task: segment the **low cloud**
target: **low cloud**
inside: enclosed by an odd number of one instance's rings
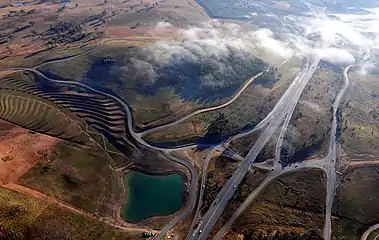
[[[355,62],[355,59],[353,55],[346,50],[337,48],[325,48],[323,49],[316,49],[314,50],[315,54],[319,56],[322,60],[327,61],[331,63],[338,64],[351,64]]]
[[[287,43],[284,43],[279,41],[275,39],[274,34],[271,30],[264,28],[250,33],[251,39],[257,43],[257,46],[273,54],[279,55],[281,57],[286,58],[292,55],[293,54],[293,50],[289,47]]]
[[[119,74],[129,77],[130,81],[136,83],[141,91],[152,93],[161,87],[171,87],[182,97],[186,99],[207,99],[214,100],[227,97],[234,93],[245,80],[270,67],[259,58],[257,53],[264,52],[279,61],[292,56],[292,50],[285,44],[275,39],[274,33],[267,29],[262,29],[255,31],[247,31],[235,24],[226,24],[214,21],[201,26],[185,29],[178,29],[173,35],[175,41],[159,41],[143,48],[139,48],[127,65],[130,67],[120,69]],[[165,26],[166,24],[158,24]]]
[[[365,14],[331,14],[327,17],[312,16],[307,19],[300,17],[294,18],[298,25],[305,30],[306,35],[311,36],[316,35],[320,37],[314,41],[320,46],[314,50],[314,53],[323,56],[326,60],[334,63],[347,64],[354,62],[361,64],[360,62],[365,54],[372,49],[379,48],[379,9],[364,9],[368,12]],[[319,50],[323,46],[328,46],[323,50]]]
[[[158,22],[156,25],[157,28],[170,28],[174,26],[170,23],[168,22]]]
[[[230,53],[230,48],[246,53],[249,53],[256,56],[260,53],[264,52],[276,59],[276,61],[284,60],[293,55],[293,51],[291,47],[288,43],[278,40],[273,32],[268,29],[263,29],[247,31],[236,24],[226,23],[221,23],[218,21],[212,21],[201,26],[178,30],[174,37],[177,42],[172,42],[162,41],[152,45],[148,48],[157,60],[167,62],[174,55],[179,58],[188,58],[205,57],[217,59],[227,57]],[[178,56],[181,52],[182,56]]]
[[[183,82],[191,81],[190,77],[192,73],[185,71],[181,74],[178,66],[194,66],[200,63],[205,73],[192,78],[199,78],[198,84],[204,87],[219,88],[230,86],[235,84],[231,81],[242,81],[245,75],[238,77],[241,71],[252,72],[248,65],[260,58],[270,65],[277,65],[293,56],[303,57],[308,56],[318,56],[323,60],[335,64],[345,65],[359,62],[362,66],[362,72],[368,72],[374,66],[368,62],[361,62],[364,55],[370,49],[379,48],[379,10],[373,10],[365,15],[341,14],[334,14],[327,17],[311,15],[305,16],[289,16],[282,20],[286,27],[278,28],[280,32],[275,32],[269,28],[251,29],[247,30],[245,26],[213,20],[198,26],[185,29],[174,29],[175,33],[173,35],[174,41],[160,41],[145,48],[141,51],[144,59],[132,61],[134,68],[144,71],[148,79],[147,83],[151,84],[163,74],[157,70],[163,66],[176,66],[175,73],[163,73],[180,78]],[[160,22],[155,27],[160,28],[172,28],[171,24],[167,22]],[[263,70],[267,65],[259,64]],[[195,66],[191,71],[199,71]],[[225,78],[229,78],[226,82]]]
[[[364,54],[371,49],[379,49],[379,8],[377,9],[365,9],[367,14],[333,14],[329,13],[328,16],[317,15],[297,16],[286,16],[284,20],[280,20],[286,25],[282,28],[278,28],[280,32],[275,32],[266,28],[248,31],[235,24],[225,23],[215,20],[209,22],[201,26],[179,30],[178,39],[182,44],[171,44],[163,46],[162,43],[158,43],[151,48],[157,48],[161,53],[159,57],[166,62],[168,57],[164,57],[161,48],[165,48],[164,53],[169,55],[183,53],[185,57],[195,58],[199,56],[215,58],[221,58],[227,56],[229,47],[263,57],[268,56],[282,60],[294,55],[301,57],[308,55],[313,55],[320,56],[323,60],[338,64],[343,64],[360,63]],[[170,23],[162,22],[157,24],[157,27],[170,27]],[[362,66],[363,70],[371,67],[366,66]]]

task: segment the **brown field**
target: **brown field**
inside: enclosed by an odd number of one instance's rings
[[[378,168],[373,166],[365,167],[363,166],[350,169],[347,173],[344,174],[336,199],[336,203],[335,210],[337,214],[343,218],[350,220],[350,226],[346,225],[342,225],[340,234],[343,236],[346,233],[347,237],[352,235],[357,236],[365,230],[362,225],[370,226],[378,221],[379,208],[377,204],[379,197],[376,186],[379,183],[378,178],[379,175]]]
[[[97,213],[103,216],[112,216],[119,206],[122,199],[123,190],[116,178],[114,171],[108,164],[107,158],[100,152],[67,145],[60,143],[54,148],[52,153],[47,155],[43,160],[34,165],[18,182],[22,185],[31,188],[91,213]]]
[[[269,236],[273,236],[277,237],[284,236],[298,236],[301,234],[308,234],[311,230],[319,236],[322,232],[324,218],[323,214],[325,201],[324,174],[320,171],[308,170],[283,176],[278,179],[269,185],[237,220],[231,229],[233,233],[242,234],[246,237],[250,236],[253,239],[270,239]]]
[[[58,2],[51,1],[30,3],[26,3],[22,6],[14,7],[9,4],[14,4],[18,1],[9,1],[1,0],[0,4],[6,7],[0,8],[0,17],[7,28],[0,28],[0,42],[4,42],[0,46],[0,66],[10,66],[35,65],[38,61],[38,56],[44,55],[45,52],[61,50],[66,50],[70,48],[78,48],[87,45],[92,45],[99,42],[95,36],[100,36],[103,31],[105,26],[105,21],[99,26],[91,25],[89,18],[100,14],[107,9],[101,0],[96,1],[78,0],[71,1],[62,9],[63,5]],[[72,41],[69,45],[65,44],[53,43],[52,37],[42,37],[51,26],[60,22],[71,22],[73,21],[79,22],[83,24],[83,32],[89,36],[79,41]]]
[[[341,143],[346,153],[351,157],[357,156],[361,154],[375,155],[379,154],[379,130],[378,126],[379,122],[379,99],[377,94],[379,90],[378,76],[373,75],[363,76],[352,72],[350,75],[351,86],[346,93],[346,99],[345,104],[342,109],[342,130]]]
[[[61,140],[42,134],[32,133],[25,129],[16,126],[1,120],[0,123],[0,130],[1,134],[0,141],[0,185],[4,184],[13,183],[17,181],[21,177],[40,160],[42,156],[37,153],[53,149]]]
[[[282,161],[287,164],[294,162],[302,161],[315,156],[325,156],[329,142],[329,133],[331,126],[332,114],[331,107],[338,92],[342,85],[342,73],[323,66],[318,69],[308,83],[303,92],[293,114],[286,133],[282,151],[283,158]]]
[[[55,200],[47,198],[42,194],[36,193],[19,186],[10,184],[6,186],[7,188],[0,187],[0,220],[2,224],[0,234],[1,239],[59,239],[97,239],[102,239],[106,240],[111,239],[141,239],[142,233],[146,229],[135,229],[119,227],[109,222],[97,219],[90,215],[66,205],[58,203]],[[12,215],[11,219],[8,214]]]
[[[166,37],[174,33],[172,29],[153,29],[158,21],[166,21],[181,25],[181,23],[187,24],[189,21],[193,24],[207,21],[207,18],[199,6],[191,0],[185,1],[181,3],[171,0],[167,1],[139,1],[135,0],[127,1],[116,1],[98,0],[94,1],[82,0],[75,0],[68,2],[62,10],[63,5],[56,1],[49,1],[30,4],[26,3],[18,7],[10,5],[18,2],[14,0],[11,1],[0,0],[0,5],[6,6],[0,9],[0,18],[4,19],[4,26],[7,28],[0,28],[0,42],[4,41],[4,45],[0,43],[0,61],[6,59],[7,63],[3,62],[4,66],[21,65],[20,61],[25,62],[25,56],[44,50],[50,51],[51,46],[48,42],[49,39],[36,38],[35,36],[45,32],[53,24],[64,21],[68,22],[73,21],[82,23],[86,34],[108,37],[147,36]],[[62,50],[70,48],[77,48],[87,45],[96,45],[102,41],[95,39],[87,38],[82,41],[73,42],[68,45],[59,45],[53,46],[54,50]],[[92,24],[94,19],[104,13],[106,17],[98,17],[101,21],[97,24]],[[178,19],[174,19],[178,16],[182,16]]]

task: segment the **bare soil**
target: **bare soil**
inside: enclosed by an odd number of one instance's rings
[[[32,133],[27,130],[4,121],[0,121],[0,184],[14,183],[39,161],[42,157],[37,152],[45,151],[53,148],[61,140],[45,135],[36,133]]]

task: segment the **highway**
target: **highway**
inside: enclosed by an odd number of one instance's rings
[[[262,190],[279,177],[285,174],[297,171],[303,169],[320,169],[324,170],[325,158],[320,160],[311,160],[293,164],[282,169],[281,165],[279,163],[274,166],[269,174],[255,190],[251,193],[234,213],[228,221],[217,233],[214,240],[221,240],[225,234],[229,231],[232,225],[237,219],[240,215],[241,216],[252,203],[255,198],[262,192]]]
[[[331,239],[331,232],[332,234],[331,225],[331,217],[332,207],[336,193],[336,189],[339,183],[338,177],[336,173],[337,157],[337,151],[336,153],[337,145],[336,139],[337,127],[338,123],[337,111],[339,107],[341,100],[349,85],[348,72],[353,65],[349,65],[349,66],[345,68],[343,75],[344,75],[344,84],[342,88],[339,92],[332,106],[333,108],[333,119],[330,137],[329,149],[328,154],[326,158],[325,172],[327,177],[327,189],[326,204],[325,223],[323,235],[325,240]]]
[[[213,148],[205,160],[204,163],[197,207],[192,225],[186,239],[207,239],[209,234],[217,220],[221,215],[229,201],[235,193],[239,185],[251,166],[256,165],[254,162],[257,156],[280,126],[283,123],[275,151],[274,165],[270,167],[264,166],[271,171],[265,179],[249,196],[233,215],[226,225],[217,234],[216,239],[221,239],[230,228],[233,223],[246,209],[266,186],[283,174],[308,168],[318,168],[324,170],[327,176],[326,214],[325,214],[324,239],[329,240],[331,236],[331,211],[339,180],[336,174],[337,160],[337,144],[335,140],[337,131],[337,111],[343,96],[349,85],[348,72],[353,65],[344,68],[344,83],[333,104],[333,118],[328,155],[324,159],[301,162],[282,168],[279,163],[282,144],[284,136],[296,106],[305,87],[314,73],[320,61],[319,57],[312,60],[311,65],[309,56],[307,62],[278,102],[272,111],[252,130],[235,135],[228,142],[246,135],[258,130],[263,130],[255,143],[240,165],[223,187],[219,193],[197,228],[193,229],[200,218],[200,210],[204,191],[203,187],[206,183],[207,173],[209,163],[216,151],[223,148],[219,145]],[[30,71],[51,82],[74,85],[82,87],[115,100],[125,109],[127,121],[127,130],[137,142],[151,149],[161,151],[169,159],[185,166],[189,171],[191,175],[188,197],[188,201],[184,209],[176,216],[172,220],[154,239],[160,239],[195,208],[197,196],[197,172],[189,162],[175,157],[169,153],[173,151],[193,148],[197,145],[192,145],[175,148],[164,148],[152,146],[141,138],[145,135],[172,127],[198,114],[223,108],[233,103],[254,80],[265,72],[262,72],[249,79],[229,101],[218,106],[198,110],[174,122],[138,133],[134,132],[132,114],[130,108],[123,100],[111,94],[100,91],[80,82],[51,79],[35,68],[7,68],[2,70]],[[87,52],[64,59],[60,59],[55,61],[64,61],[89,53]],[[370,51],[362,59],[367,60],[370,55]]]
[[[336,168],[338,167],[337,156],[337,141],[336,137],[337,129],[337,111],[340,105],[341,100],[343,96],[348,88],[350,83],[348,75],[349,70],[355,65],[348,65],[344,70],[343,74],[344,80],[344,84],[342,88],[339,92],[333,104],[333,119],[331,132],[330,139],[329,150],[328,154],[326,158],[325,172],[327,176],[327,188],[326,205],[325,224],[324,229],[323,236],[325,240],[330,240],[332,235],[331,222],[331,215],[334,198],[336,194],[336,190],[339,184],[339,179],[336,173]],[[372,49],[368,49],[366,53],[360,62],[362,64],[370,58],[371,50]]]
[[[246,209],[266,186],[283,174],[307,168],[318,168],[324,170],[327,176],[327,185],[326,208],[324,232],[324,239],[329,240],[331,236],[331,211],[339,180],[336,174],[337,160],[336,146],[337,118],[336,114],[342,98],[349,85],[348,72],[353,65],[348,66],[344,71],[344,85],[338,94],[333,104],[333,118],[328,155],[325,159],[301,162],[282,168],[279,161],[284,136],[296,106],[305,87],[314,73],[320,61],[319,57],[313,60],[311,65],[309,56],[307,62],[273,109],[254,129],[237,135],[228,140],[229,142],[258,130],[262,130],[262,132],[249,152],[232,176],[225,184],[219,193],[197,228],[193,229],[200,218],[200,210],[206,182],[209,163],[216,151],[223,149],[220,145],[212,149],[205,160],[204,163],[197,207],[192,225],[186,239],[207,239],[210,232],[231,198],[235,193],[242,180],[253,165],[257,156],[280,126],[283,123],[275,150],[274,165],[269,168],[270,172],[260,185],[252,192],[217,235],[215,239],[221,239],[230,228],[233,223]],[[174,122],[138,133],[134,131],[131,109],[123,100],[113,95],[93,88],[83,83],[78,82],[52,79],[46,76],[35,68],[21,68],[8,68],[3,70],[30,71],[51,82],[79,86],[91,91],[111,98],[119,103],[125,110],[127,122],[127,130],[138,143],[151,149],[161,151],[167,158],[184,166],[189,170],[191,176],[187,203],[184,209],[170,221],[154,239],[161,239],[181,220],[194,210],[197,197],[197,173],[194,167],[187,161],[174,157],[170,153],[175,150],[182,150],[197,147],[193,145],[175,148],[164,148],[152,146],[142,139],[143,136],[169,128],[199,114],[220,109],[228,106],[234,102],[253,81],[264,73],[264,71],[246,81],[236,94],[227,102],[218,106],[198,110]],[[63,62],[89,53],[97,49],[95,48],[86,52],[63,59],[54,60],[54,62]],[[362,240],[366,240],[370,232],[379,228],[379,224],[369,229],[365,239],[362,235]],[[367,53],[363,59],[368,59],[371,53]],[[46,62],[39,66],[50,63]]]
[[[313,64],[309,67],[309,58],[306,66],[299,74],[271,112],[254,130],[265,128],[264,132],[259,137],[256,143],[250,151],[240,166],[224,186],[210,209],[205,215],[203,221],[198,229],[203,229],[198,239],[205,239],[228,202],[235,192],[238,186],[255,160],[255,158],[271,137],[283,120],[285,118],[290,119],[294,108],[304,88],[318,65],[319,59],[316,59]],[[196,199],[196,183],[197,176],[193,166],[185,161],[174,157],[169,154],[169,151],[176,150],[181,150],[194,147],[197,145],[169,149],[152,146],[142,139],[143,135],[162,130],[184,121],[189,118],[204,112],[217,110],[227,106],[234,102],[251,83],[255,79],[260,76],[263,72],[248,80],[242,88],[237,92],[233,98],[224,104],[215,107],[199,110],[191,114],[172,123],[162,126],[140,133],[136,133],[133,128],[132,115],[129,106],[121,99],[111,94],[106,93],[79,82],[58,80],[49,78],[39,71],[35,69],[27,68],[9,68],[6,70],[13,70],[30,71],[49,81],[57,83],[68,84],[80,86],[96,93],[104,95],[113,99],[119,103],[125,109],[127,121],[128,130],[134,139],[141,144],[151,149],[163,151],[168,158],[185,166],[191,172],[191,180],[189,198],[186,210],[181,214],[175,217],[161,232],[155,239],[161,239],[179,220],[184,218],[187,214],[193,210]],[[205,183],[206,179],[207,168],[206,165],[202,177],[202,183]],[[198,208],[201,206],[203,191],[201,189]],[[196,231],[191,234],[192,228],[189,234],[190,240],[194,235],[196,239]],[[206,162],[210,163],[210,158]],[[249,134],[248,132],[243,134]]]
[[[284,138],[286,132],[291,119],[297,104],[294,104],[289,110],[288,114],[285,117],[285,119],[281,130],[278,138],[275,150],[274,158],[273,167],[279,164],[280,160],[281,152],[283,144]]]
[[[272,118],[274,118],[284,103],[284,102],[288,100],[288,99],[292,93],[293,92],[286,91],[282,96],[278,102],[268,115],[252,129],[241,133],[237,134],[228,140],[228,142],[230,142],[234,140],[245,136],[262,129],[267,126],[267,125]],[[307,59],[306,64],[303,68],[297,75],[292,83],[288,89],[296,87],[302,77],[303,77],[306,70],[309,69],[310,58],[308,56]]]
[[[220,146],[216,146],[218,147],[213,148],[207,156],[204,162],[202,172],[202,176],[200,186],[200,190],[198,199],[197,203],[197,207],[194,218],[191,225],[190,229],[193,229],[200,217],[200,210],[202,205],[202,201],[205,189],[207,177],[208,169],[209,164],[212,159],[213,156],[214,158],[216,151],[224,150]],[[190,234],[191,230],[187,233]],[[187,238],[189,237],[188,235]]]
[[[336,151],[337,147],[336,137],[337,129],[337,110],[340,105],[341,100],[349,85],[348,71],[350,70],[353,65],[349,65],[344,70],[344,85],[340,90],[333,104],[333,116],[332,129],[330,134],[329,151],[326,158],[318,160],[310,160],[292,164],[282,169],[277,159],[275,159],[274,166],[270,169],[271,171],[265,179],[248,197],[241,205],[229,220],[219,231],[214,239],[219,240],[227,233],[234,222],[247,208],[263,189],[271,182],[284,174],[308,168],[315,168],[323,170],[327,176],[327,180],[326,209],[325,214],[324,239],[329,240],[331,239],[331,211],[338,184],[338,178],[336,173],[337,155]],[[277,150],[281,143],[279,138],[276,150],[275,158],[277,158],[277,154],[281,154]],[[280,136],[285,131],[284,129],[287,124],[285,121]],[[379,229],[379,223],[377,227]]]
[[[217,220],[234,194],[242,180],[255,160],[259,153],[270,139],[283,120],[293,107],[293,105],[296,105],[306,85],[312,76],[316,69],[321,59],[316,58],[309,68],[307,64],[290,86],[270,114],[275,116],[269,118],[266,128],[260,135],[242,163],[224,185],[208,211],[204,216],[203,220],[195,230],[190,235],[192,236],[188,239],[207,239],[209,234]]]
[[[258,129],[265,127],[265,128],[258,138],[240,166],[233,174],[218,194],[209,211],[204,215],[204,219],[195,231],[196,234],[192,234],[193,238],[189,239],[207,239],[209,234],[217,220],[221,215],[227,204],[234,194],[245,175],[254,162],[259,153],[264,147],[279,126],[287,116],[291,116],[306,85],[314,73],[320,61],[320,57],[317,56],[309,67],[309,57],[306,65],[296,78],[277,104],[273,110],[261,123],[257,125]],[[256,189],[252,194],[250,198],[254,199],[257,194],[268,184],[271,180],[284,172],[279,170],[281,168],[277,163],[273,168],[271,173],[261,186]],[[274,162],[278,159],[277,153],[281,147],[282,140],[279,139],[276,151],[276,158]],[[285,122],[282,129],[281,133],[282,137],[286,130],[288,123]],[[325,167],[318,164],[315,166],[323,169]],[[242,134],[238,135],[235,138],[241,137]],[[329,40],[325,45],[329,46]],[[323,16],[326,16],[324,11]],[[293,168],[300,168],[297,166]],[[291,167],[289,171],[293,169]],[[246,135],[247,133],[242,133]]]

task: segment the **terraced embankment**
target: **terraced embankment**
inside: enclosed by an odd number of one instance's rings
[[[16,73],[8,76],[0,80],[0,99],[1,113],[0,118],[37,132],[39,132],[84,145],[94,145],[96,140],[101,147],[109,153],[115,161],[117,166],[131,163],[125,156],[131,154],[130,147],[135,145],[127,139],[128,134],[125,128],[125,115],[124,111],[116,101],[94,93],[90,93],[83,89],[73,86],[66,86],[52,85],[37,76],[33,74],[28,74]]]
[[[4,87],[3,81],[0,81],[1,86],[0,89],[0,118],[34,131],[43,133],[83,145],[94,146],[94,142],[85,132],[82,125],[64,112],[56,105],[34,95],[28,94],[19,90],[18,91]]]
[[[46,93],[44,97],[67,109],[71,112],[75,114],[88,124],[88,125],[101,134],[112,144],[106,148],[112,152],[119,152],[125,155],[131,155],[130,147],[135,145],[128,138],[128,133],[125,129],[125,112],[112,100],[95,94],[81,93],[71,91],[64,93]],[[89,132],[94,133],[90,129]]]

